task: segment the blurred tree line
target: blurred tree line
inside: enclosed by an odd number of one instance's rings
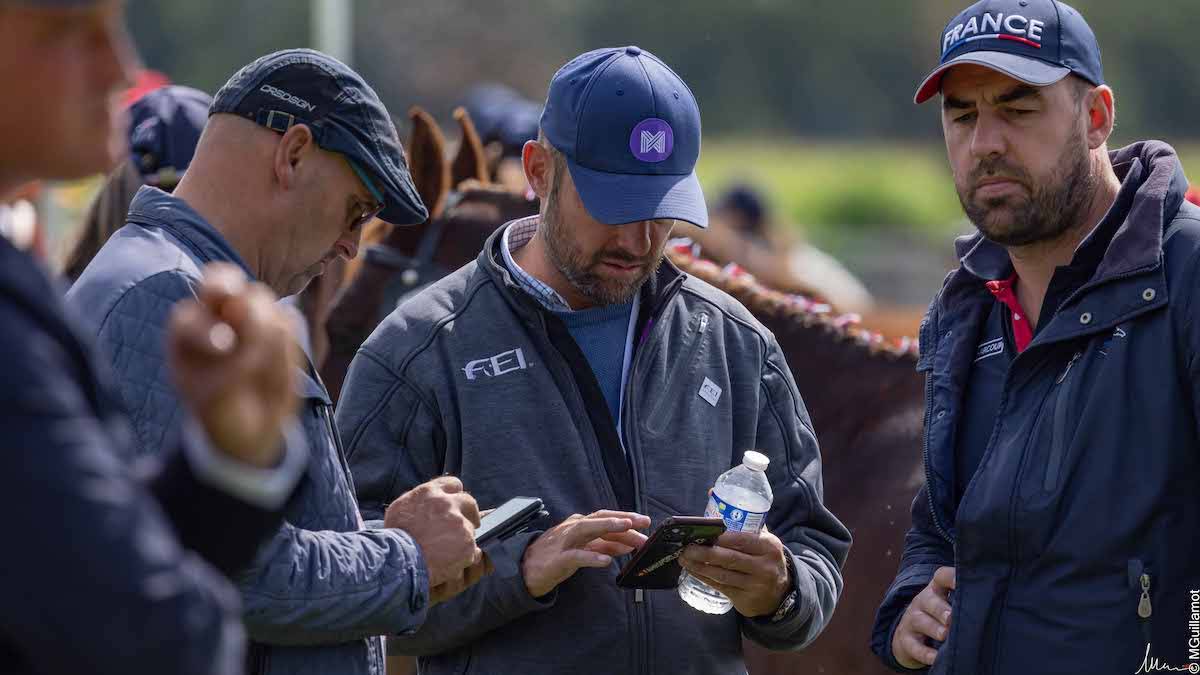
[[[656,53],[683,75],[701,103],[707,133],[754,137],[777,133],[811,138],[933,140],[941,134],[935,112],[911,105],[914,87],[936,61],[941,32],[948,19],[967,4],[965,0],[668,0],[649,2],[642,0],[344,0],[354,4],[355,62],[399,119],[410,105],[420,104],[444,119],[470,85],[488,80],[507,83],[535,99],[543,98],[547,81],[559,65],[578,52],[601,45],[637,44]],[[1076,0],[1073,4],[1086,16],[1100,39],[1107,80],[1117,92],[1118,142],[1150,136],[1175,141],[1200,137],[1200,3],[1195,0],[1116,1]],[[130,0],[130,22],[145,62],[180,82],[214,92],[237,67],[270,50],[310,44],[309,3],[301,0],[204,1]]]

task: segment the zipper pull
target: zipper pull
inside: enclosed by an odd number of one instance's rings
[[[639,588],[635,590],[635,603],[643,603],[643,589]]]
[[[708,313],[704,313],[700,315],[698,329],[698,333],[703,334],[707,327],[709,320]]]
[[[1143,573],[1140,578],[1142,592],[1138,607],[1138,616],[1143,619],[1149,618],[1152,613],[1152,607],[1149,592],[1151,583],[1151,579],[1149,573]]]
[[[1076,361],[1082,356],[1082,352],[1076,352],[1068,363],[1064,370],[1056,380],[1056,384],[1061,384],[1065,379]]]

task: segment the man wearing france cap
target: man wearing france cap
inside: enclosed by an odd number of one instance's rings
[[[165,374],[161,329],[171,302],[190,296],[199,266],[212,260],[230,263],[284,295],[297,293],[335,257],[354,257],[362,224],[375,215],[400,225],[422,221],[428,216],[414,189],[394,126],[375,92],[350,68],[323,53],[298,49],[269,54],[240,69],[215,96],[193,160],[172,195],[147,185],[133,199],[127,225],[110,238],[68,293],[68,302],[91,320],[101,346],[119,375],[119,395],[133,419],[140,453],[154,455],[179,428],[179,400]],[[440,478],[407,493],[377,513],[382,522],[364,530],[327,394],[310,363],[297,374],[302,400],[300,419],[312,451],[305,482],[287,505],[284,524],[237,579],[244,601],[243,617],[251,640],[247,669],[253,673],[383,673],[382,636],[415,630],[431,606],[454,595],[483,575],[486,564],[472,537],[479,518],[476,504],[455,477]]]
[[[423,629],[389,641],[389,651],[421,657],[421,672],[534,673],[742,673],[741,636],[774,649],[797,649],[814,639],[828,621],[841,591],[840,567],[849,546],[849,533],[822,504],[820,459],[808,417],[775,338],[733,299],[682,272],[663,259],[664,244],[676,220],[706,226],[706,207],[694,170],[700,150],[700,115],[693,93],[673,71],[652,54],[633,46],[587,52],[561,68],[550,84],[539,138],[523,146],[526,179],[542,200],[541,214],[502,226],[472,262],[397,308],[368,339],[350,367],[338,413],[363,510],[375,514],[399,492],[446,471],[457,473],[486,504],[523,494],[543,498],[552,519],[487,549],[496,572],[454,600],[431,611]],[[674,591],[623,591],[614,584],[620,565],[647,539],[641,531],[672,515],[704,513],[708,488],[750,448],[767,453],[774,501],[762,534],[728,533],[712,548],[684,552],[684,565],[728,594],[737,610],[715,617],[688,608]]]
[[[1200,672],[1194,624],[1200,585],[1200,426],[1200,323],[1197,316],[1200,209],[1183,200],[1188,184],[1172,147],[1152,140],[1108,151],[1115,115],[1114,93],[1105,83],[1097,39],[1076,9],[1052,0],[984,0],[955,17],[937,37],[942,62],[918,88],[917,103],[939,96],[945,142],[960,201],[979,232],[955,242],[962,265],[948,276],[921,327],[919,368],[928,380],[925,438],[926,482],[915,500],[899,571],[878,612],[872,648],[892,668],[971,674]]]

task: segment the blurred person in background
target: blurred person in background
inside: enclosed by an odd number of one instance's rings
[[[308,457],[303,441],[287,430],[294,422],[295,397],[291,380],[294,356],[286,320],[275,308],[271,292],[227,269],[208,268],[192,299],[178,306],[160,335],[172,357],[163,368],[180,386],[182,433],[167,440],[158,462],[136,462],[132,430],[109,393],[106,373],[59,299],[62,290],[33,257],[0,238],[0,348],[5,357],[4,386],[0,388],[0,505],[11,517],[4,530],[9,544],[0,563],[0,661],[12,673],[240,673],[245,648],[236,593],[225,578],[250,561],[260,542],[277,528],[281,510],[302,475]],[[0,195],[37,179],[75,179],[106,170],[114,161],[109,138],[94,128],[110,128],[111,99],[127,82],[135,55],[123,26],[123,3],[115,0],[65,2],[3,0],[0,11]]]
[[[1109,151],[1117,110],[1112,89],[1105,84],[1098,41],[1080,12],[1054,0],[983,0],[962,11],[936,36],[941,62],[918,88],[916,103],[938,98],[949,163],[963,209],[979,231],[955,242],[961,266],[947,277],[921,326],[918,370],[926,374],[929,395],[924,430],[927,480],[912,505],[912,522],[897,575],[878,612],[872,648],[890,667],[942,673],[1139,673],[1188,669],[1188,607],[1200,582],[1200,425],[1200,308],[1200,208],[1184,201],[1188,183],[1174,149],[1162,142],[1146,141]]]
[[[75,243],[65,259],[63,274],[73,283],[108,238],[125,224],[130,204],[136,192],[143,185],[151,185],[167,192],[172,191],[189,165],[206,120],[211,97],[195,88],[166,84],[143,93],[129,104],[127,111],[129,139],[126,156],[109,174],[104,184],[89,206]]]
[[[424,221],[427,215],[412,183],[397,133],[383,104],[365,81],[349,67],[317,51],[296,49],[268,54],[237,71],[215,96],[194,156],[172,194],[148,185],[135,195],[125,226],[108,240],[69,291],[67,303],[90,320],[102,350],[118,373],[120,399],[132,417],[140,453],[154,456],[178,430],[181,400],[165,374],[166,353],[161,340],[169,305],[192,294],[201,266],[217,261],[234,265],[248,278],[262,281],[282,296],[299,293],[335,259],[355,257],[362,225],[375,216],[400,226]],[[396,497],[367,528],[362,522],[328,394],[308,359],[295,375],[302,398],[300,423],[311,450],[306,479],[286,509],[284,523],[253,563],[236,575],[251,643],[248,666],[251,673],[381,673],[384,668],[382,636],[416,631],[432,606],[457,594],[480,578],[487,566],[472,537],[480,518],[476,503],[454,477],[438,478]]]
[[[769,232],[768,214],[769,212],[765,195],[759,190],[747,184],[739,184],[730,187],[715,204],[713,218],[721,220],[733,230],[751,239],[766,243]]]
[[[539,120],[542,110],[541,104],[528,99],[510,87],[497,83],[487,83],[473,86],[464,97],[464,106],[475,124],[488,157],[489,172],[495,182],[516,193],[527,193],[529,189],[521,163],[522,150],[526,142],[537,138]]]
[[[36,204],[42,193],[42,181],[32,181],[9,192],[8,196],[0,197],[0,237],[4,237],[17,248],[28,253],[40,261],[45,259],[45,235]]]

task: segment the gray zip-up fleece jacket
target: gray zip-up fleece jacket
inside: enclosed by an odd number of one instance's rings
[[[253,563],[234,576],[243,600],[243,618],[251,640],[246,670],[253,675],[383,675],[385,668],[381,635],[410,630],[422,622],[428,602],[428,578],[418,544],[405,532],[393,529],[364,529],[359,516],[354,491],[332,422],[332,406],[324,387],[308,368],[297,374],[302,404],[298,418],[311,451],[306,475],[284,509],[284,522],[259,551]],[[166,368],[165,328],[173,303],[191,296],[205,264],[220,261],[236,264],[252,278],[250,269],[222,235],[181,199],[146,186],[134,197],[127,225],[111,237],[68,293],[67,304],[92,322],[101,350],[113,363],[119,398],[133,420],[139,454],[161,453],[163,441],[179,433],[182,408]]]
[[[627,457],[589,364],[561,322],[518,288],[500,259],[498,231],[477,259],[401,305],[373,332],[352,363],[337,413],[365,518],[377,517],[395,496],[442,472],[458,475],[485,509],[518,495],[542,497],[552,515],[548,527],[572,514],[615,508],[647,513],[656,524],[669,515],[703,513],[710,485],[750,448],[767,453],[774,502],[766,524],[789,548],[798,608],[778,621],[703,614],[684,605],[674,591],[635,593],[614,585],[623,557],[605,570],[581,570],[545,598],[530,597],[520,573],[521,555],[536,533],[520,535],[488,550],[497,571],[459,597],[431,609],[422,630],[389,640],[389,651],[421,656],[421,673],[555,673],[742,673],[741,635],[773,649],[797,649],[812,641],[829,621],[842,587],[840,568],[850,544],[849,532],[823,505],[819,452],[811,423],[775,338],[733,299],[665,262],[642,289],[640,320],[621,416]],[[720,387],[719,397],[699,395],[706,379]]]

